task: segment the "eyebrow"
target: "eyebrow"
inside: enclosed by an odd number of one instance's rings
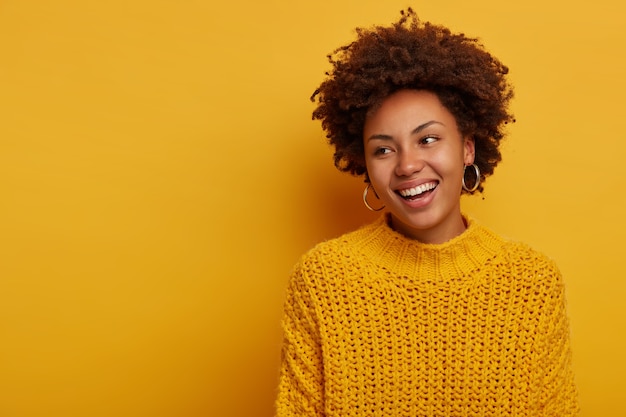
[[[414,135],[420,132],[430,126],[434,124],[444,125],[443,123],[433,120],[431,120],[416,127],[411,133],[411,135]],[[375,134],[368,137],[367,141],[378,139],[384,140],[388,140],[392,139],[392,136],[384,134]]]

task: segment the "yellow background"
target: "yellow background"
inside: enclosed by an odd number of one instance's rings
[[[626,93],[626,51],[625,6],[616,0],[586,2],[532,0],[507,3],[500,0],[381,1],[377,0],[255,1],[30,1],[0,0],[0,417],[53,416],[250,416],[271,417],[280,347],[280,320],[284,288],[290,268],[303,252],[322,239],[333,237],[373,218],[360,201],[363,182],[335,171],[319,124],[311,121],[309,97],[327,70],[326,54],[353,38],[353,27],[392,23],[401,8],[411,4],[423,18],[478,37],[510,67],[517,94],[513,107],[517,120],[503,149],[505,160],[488,182],[485,195],[464,200],[465,211],[502,234],[528,242],[556,259],[567,279],[576,371],[584,416],[625,416],[626,334],[626,265],[624,261],[626,152],[624,101]]]

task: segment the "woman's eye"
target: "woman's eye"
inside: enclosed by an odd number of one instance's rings
[[[420,141],[424,144],[430,144],[435,142],[439,139],[436,137],[432,136],[428,136],[426,137],[425,137]]]
[[[392,151],[388,148],[377,148],[374,153],[376,156],[380,156],[385,155],[391,152]]]

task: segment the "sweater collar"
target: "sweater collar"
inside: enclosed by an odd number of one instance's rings
[[[373,223],[356,231],[357,237],[354,247],[379,266],[401,276],[414,277],[428,277],[432,279],[455,277],[462,277],[483,267],[502,247],[505,242],[502,238],[467,216],[463,216],[468,228],[460,235],[442,244],[426,244],[402,235],[391,228],[388,215],[383,215]]]

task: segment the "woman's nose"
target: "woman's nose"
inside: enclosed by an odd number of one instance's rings
[[[403,152],[400,152],[398,156],[396,168],[396,175],[401,176],[409,176],[413,174],[422,170],[424,166],[424,162],[423,157],[420,152],[416,151],[407,151]]]

